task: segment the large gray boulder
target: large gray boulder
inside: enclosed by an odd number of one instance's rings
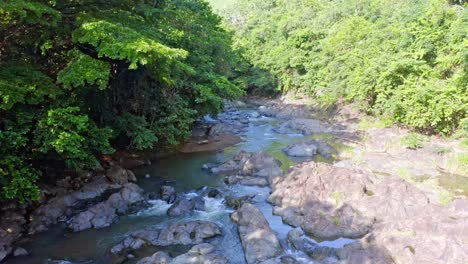
[[[231,219],[238,225],[238,230],[242,243],[247,263],[256,263],[277,257],[281,254],[283,250],[278,239],[260,210],[253,205],[245,202],[240,208],[231,215]]]
[[[130,206],[144,200],[143,194],[143,190],[135,184],[131,183],[127,183],[119,192],[111,195],[106,201],[99,203],[84,211],[74,216],[70,220],[69,227],[75,232],[81,231],[92,228],[96,228],[97,229],[107,227],[117,220],[119,214],[123,214],[127,212]]]
[[[201,243],[206,239],[221,235],[221,229],[216,224],[205,221],[192,221],[188,222],[181,222],[173,224],[162,230],[150,230],[146,229],[135,231],[129,234],[129,236],[111,249],[112,254],[119,254],[126,251],[138,249],[145,245],[161,246],[184,245],[192,245]]]
[[[349,237],[358,238],[357,241],[337,251],[338,258],[345,263],[464,263],[468,257],[468,211],[468,199],[456,200],[447,206],[432,204],[427,193],[398,177],[392,176],[380,177],[352,168],[342,168],[327,164],[310,162],[297,165],[283,178],[277,182],[269,199],[275,206],[274,213],[282,216],[284,221],[294,226],[300,226],[309,235],[321,238]]]
[[[79,207],[89,201],[98,200],[107,193],[117,191],[122,188],[122,185],[113,183],[102,176],[98,176],[91,182],[82,187],[80,190],[64,195],[53,198],[46,203],[37,208],[31,215],[31,221],[28,227],[28,233],[31,234],[47,230],[50,225],[57,224],[59,221],[72,215],[75,208]]]
[[[210,244],[205,243],[194,246],[186,253],[177,257],[172,260],[171,264],[227,264],[228,260],[224,257],[219,255],[215,252],[215,247]]]
[[[308,141],[292,144],[288,146],[283,150],[288,156],[295,157],[309,157],[309,158],[313,157],[317,154],[319,154],[325,158],[329,160],[332,156],[332,149],[330,145],[325,142],[318,140],[308,140]]]
[[[271,155],[265,152],[250,153],[242,151],[231,159],[218,166],[210,166],[210,171],[215,174],[226,175],[225,182],[229,184],[237,184],[265,186],[274,182],[276,178],[282,175],[281,164],[278,160],[274,159]]]

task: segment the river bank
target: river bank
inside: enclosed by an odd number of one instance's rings
[[[29,256],[8,257],[6,263],[88,263],[155,263],[165,258],[167,263],[181,263],[188,258],[196,257],[198,263],[258,263],[443,263],[444,259],[458,264],[465,257],[462,249],[466,247],[467,213],[465,176],[455,174],[461,184],[444,184],[442,179],[448,176],[449,167],[440,167],[443,162],[434,164],[431,160],[445,160],[445,156],[432,152],[439,143],[432,141],[421,149],[412,150],[401,146],[390,146],[386,141],[404,136],[405,131],[396,130],[399,134],[390,134],[395,128],[361,129],[363,117],[347,108],[327,116],[300,102],[252,100],[247,105],[239,103],[228,105],[224,114],[202,121],[200,129],[196,129],[189,148],[212,151],[180,154],[157,159],[127,156],[121,164],[133,164],[133,172],[114,164],[74,192],[58,195],[25,218],[15,214],[1,220],[14,225],[19,232],[37,233],[50,227],[49,231],[23,238],[8,250],[14,253],[19,248],[25,248]],[[376,157],[376,152],[390,152],[392,158]],[[440,141],[444,144],[459,151],[457,143]],[[402,174],[403,168],[407,168],[411,177]],[[272,248],[264,255],[265,244]],[[263,234],[253,240],[249,239],[254,234]],[[428,243],[435,236],[438,243]],[[174,231],[160,235],[166,229]],[[119,244],[122,250],[114,250]]]

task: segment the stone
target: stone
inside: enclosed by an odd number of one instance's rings
[[[274,187],[269,199],[274,205],[274,213],[280,215],[286,223],[301,227],[307,235],[312,235],[323,239],[340,237],[357,238],[355,242],[335,251],[341,263],[458,263],[463,264],[468,258],[468,231],[468,198],[458,199],[446,206],[431,203],[427,192],[396,176],[378,177],[370,173],[351,167],[339,167],[328,164],[310,162],[297,165],[290,170],[289,174],[279,180]],[[323,258],[333,252],[325,248],[315,248],[311,245],[303,244],[304,240],[293,240],[294,236],[291,234],[292,244],[317,259]]]
[[[132,171],[124,169],[119,166],[115,165],[106,171],[106,176],[109,180],[110,181],[114,183],[123,185],[131,181],[135,182],[137,181],[136,177]]]
[[[231,215],[231,219],[238,225],[238,230],[244,250],[246,260],[248,264],[261,262],[278,256],[282,253],[283,250],[278,239],[260,210],[251,204],[245,202],[240,208]]]
[[[236,210],[240,208],[244,203],[250,203],[251,201],[255,196],[245,195],[247,196],[237,197],[229,196],[225,198],[226,205],[235,209]]]
[[[162,247],[177,245],[192,245],[202,243],[206,239],[221,235],[221,229],[216,224],[205,221],[192,221],[188,222],[180,222],[173,224],[162,230],[153,230],[145,229],[132,232],[122,241],[110,249],[111,253],[116,254],[120,254],[128,251],[129,250],[135,250],[147,245],[158,246]]]
[[[215,247],[210,244],[204,243],[195,246],[191,248],[188,252],[177,257],[172,260],[171,264],[186,264],[190,263],[191,264],[227,264],[228,260],[226,258],[215,253]]]
[[[168,203],[174,203],[177,197],[177,195],[174,187],[170,186],[162,186],[161,189],[160,193],[161,195],[161,199],[167,202]]]
[[[162,251],[155,252],[152,256],[144,258],[137,262],[137,264],[168,264],[172,263],[172,258],[166,253]]]
[[[17,257],[21,256],[25,256],[29,255],[29,252],[25,249],[21,247],[19,247],[15,249],[13,253],[13,256]]]
[[[70,219],[68,227],[75,232],[81,231],[92,228],[96,228],[97,229],[107,227],[117,220],[119,214],[123,214],[127,212],[130,206],[144,200],[143,194],[143,190],[135,184],[131,183],[127,183],[119,192],[113,194],[105,201],[97,204],[74,216]]]
[[[273,183],[277,177],[282,176],[281,163],[269,154],[265,152],[249,153],[242,151],[232,159],[227,161],[219,166],[211,167],[211,172],[215,174],[226,175],[225,180],[226,184],[240,184],[247,185],[266,186]]]
[[[195,204],[192,199],[182,198],[178,200],[168,209],[167,214],[172,217],[175,217],[180,216],[186,214],[190,212],[194,209],[195,205]]]

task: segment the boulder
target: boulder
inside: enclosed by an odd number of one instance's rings
[[[231,159],[216,167],[211,167],[211,172],[215,174],[226,175],[225,182],[229,184],[239,184],[250,185],[265,186],[274,182],[276,178],[282,175],[281,164],[278,160],[274,159],[271,155],[265,152],[251,153],[242,151]]]
[[[331,146],[325,142],[316,140],[308,140],[308,141],[292,144],[288,146],[283,150],[288,156],[295,157],[314,157],[317,153],[327,159],[331,159],[332,150]]]
[[[191,248],[188,252],[177,257],[172,260],[171,264],[189,264],[187,263],[194,264],[226,264],[229,262],[226,258],[215,253],[215,247],[210,244],[204,243],[195,246]]]
[[[106,175],[110,182],[123,185],[131,181],[131,182],[135,182],[137,181],[136,177],[132,171],[128,170],[116,165],[115,165],[111,167],[111,168],[107,170]]]
[[[237,210],[238,209],[245,203],[250,203],[254,196],[246,195],[247,196],[237,197],[229,196],[225,198],[226,205],[233,208]]]
[[[138,261],[137,264],[171,264],[172,262],[172,258],[166,253],[162,251],[155,252],[152,256],[144,258]]]
[[[145,229],[132,232],[128,237],[111,249],[112,254],[119,254],[131,250],[138,249],[145,245],[161,246],[184,245],[190,245],[202,243],[206,239],[221,235],[221,229],[216,224],[205,221],[192,221],[188,222],[181,222],[173,224],[162,230],[151,230]]]
[[[104,176],[98,176],[91,182],[87,184],[77,191],[50,199],[47,203],[40,206],[31,214],[31,221],[28,227],[29,234],[35,234],[35,233],[47,230],[49,226],[58,223],[60,219],[66,218],[73,214],[75,209],[91,201],[100,199],[105,193],[116,191],[122,188],[122,185],[109,182]]]
[[[294,248],[305,253],[313,259],[316,260],[323,260],[330,257],[336,257],[335,249],[330,247],[320,246],[316,243],[310,239],[306,237],[303,231],[299,229],[293,229],[288,232],[288,240]]]
[[[468,199],[459,199],[446,206],[430,203],[429,194],[400,178],[395,176],[378,177],[354,168],[337,167],[333,165],[309,162],[300,164],[294,167],[287,176],[278,181],[269,199],[275,206],[274,213],[282,216],[284,221],[295,226],[300,226],[307,234],[322,238],[351,237],[359,240],[336,251],[337,257],[345,263],[464,263],[468,257],[468,211]],[[304,250],[304,245],[297,242],[292,244]],[[312,250],[312,257],[318,251]]]
[[[300,142],[302,143],[298,143],[290,145],[283,149],[283,153],[284,151],[288,156],[295,157],[314,157],[317,153],[317,146],[314,144],[309,144],[305,142]]]
[[[256,263],[270,259],[279,256],[283,251],[278,239],[260,210],[251,204],[245,202],[240,208],[231,215],[231,219],[238,225],[238,230],[242,243],[247,263]]]
[[[74,216],[70,220],[69,227],[75,232],[81,231],[92,228],[102,228],[107,227],[117,220],[119,214],[123,214],[127,212],[130,206],[144,200],[143,194],[143,190],[135,184],[131,183],[127,183],[119,192],[111,195],[106,201],[99,203],[84,211]]]
[[[160,191],[161,199],[167,202],[168,203],[174,203],[177,197],[177,194],[174,187],[170,186],[162,186]]]
[[[21,256],[25,256],[29,255],[29,252],[25,249],[21,247],[18,247],[18,249],[17,247],[13,253],[13,256],[17,257]]]

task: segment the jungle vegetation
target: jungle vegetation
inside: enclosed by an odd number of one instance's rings
[[[39,182],[47,180],[56,168],[77,171],[95,168],[102,157],[121,149],[157,151],[176,146],[187,138],[195,120],[209,113],[215,114],[222,110],[224,99],[233,100],[246,92],[267,95],[286,93],[305,94],[324,107],[332,107],[340,102],[353,102],[367,113],[382,116],[400,124],[431,133],[448,135],[461,128],[468,131],[468,42],[467,38],[468,22],[467,4],[462,0],[237,0],[209,0],[219,17],[207,2],[198,0],[0,0],[0,200],[34,201],[40,197]]]

